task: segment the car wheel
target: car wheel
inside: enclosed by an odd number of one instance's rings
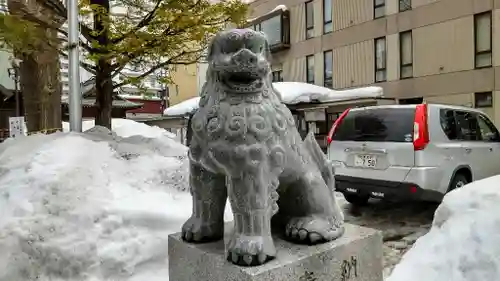
[[[354,194],[344,194],[344,196],[346,200],[347,201],[353,205],[362,206],[363,206],[367,205],[369,200],[369,196],[366,196]]]
[[[450,191],[456,189],[458,189],[469,183],[467,178],[462,174],[456,174],[450,183],[450,187],[449,189]]]

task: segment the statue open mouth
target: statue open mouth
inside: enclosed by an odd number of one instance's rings
[[[253,74],[245,73],[228,73],[222,77],[222,81],[229,89],[242,92],[251,92],[260,91],[264,85],[262,77]]]

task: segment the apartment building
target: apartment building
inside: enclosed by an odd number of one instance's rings
[[[375,85],[383,87],[385,96],[395,98],[401,103],[418,103],[422,102],[454,104],[481,108],[500,125],[500,0],[286,0],[256,0],[250,4],[254,20],[249,24],[255,29],[265,32],[270,40],[273,57],[273,80],[278,81],[301,81],[338,89]]]
[[[168,89],[169,105],[174,105],[191,98],[199,96],[201,90],[204,83],[205,83],[208,64],[202,60],[202,61],[195,63],[187,65],[177,65],[172,67],[170,74],[170,78],[172,82],[168,85]]]

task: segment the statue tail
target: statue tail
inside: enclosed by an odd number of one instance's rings
[[[325,182],[333,191],[335,190],[334,169],[332,165],[329,162],[316,140],[313,132],[309,132],[304,139],[304,145],[306,149],[310,154],[314,162],[317,166],[320,171],[323,178]]]
[[[335,194],[335,177],[334,179],[335,172],[334,168],[323,152],[321,148],[317,142],[313,132],[309,132],[304,139],[304,143],[305,149],[309,151],[313,161],[316,165],[321,173],[323,179],[332,192],[333,199],[335,203],[335,213],[338,214],[337,221],[339,226],[344,220],[343,213],[336,199]]]

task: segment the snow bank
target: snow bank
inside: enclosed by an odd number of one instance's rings
[[[188,163],[186,147],[168,138],[150,138],[138,135],[122,137],[102,127],[96,127],[84,133],[58,133],[50,135],[36,135],[8,140],[0,145],[0,281],[28,280],[51,281],[67,280],[106,281],[168,280],[167,256],[168,252],[167,235],[178,231],[191,212],[191,199],[187,186]],[[229,211],[227,218],[231,219]]]
[[[312,84],[297,82],[274,82],[273,86],[281,95],[283,103],[288,104],[319,102],[331,102],[349,100],[360,98],[374,98],[383,96],[383,89],[380,87],[371,86],[371,87],[358,88],[345,90],[334,90],[324,87]],[[163,114],[173,116],[179,116],[191,113],[197,110],[200,97],[195,97],[182,102],[166,109]]]
[[[371,86],[371,87],[358,88],[345,90],[334,90],[324,87],[312,84],[297,82],[273,82],[273,87],[281,94],[283,103],[288,104],[306,103],[315,102],[330,102],[354,99],[359,98],[372,98],[381,97],[383,94],[383,89],[380,87]]]
[[[175,139],[176,135],[161,128],[156,126],[150,126],[143,123],[137,122],[129,119],[113,118],[112,121],[112,130],[119,136],[123,137],[127,137],[135,135],[140,135],[151,138],[167,137]],[[95,126],[94,120],[85,120],[82,124],[82,130],[85,131]],[[63,121],[63,129],[65,132],[69,132],[69,123]]]
[[[429,233],[417,240],[415,244],[403,257],[401,262],[395,268],[392,274],[386,281],[441,281],[445,280],[458,281],[500,280],[500,175],[469,184],[448,194],[436,211],[432,227]]]

